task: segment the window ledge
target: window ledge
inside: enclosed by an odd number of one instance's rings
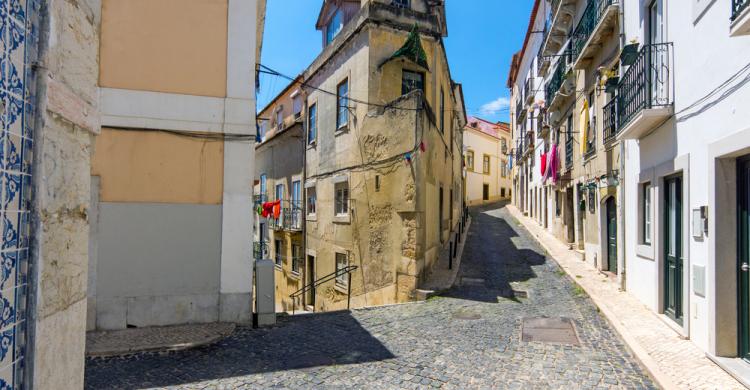
[[[636,246],[636,254],[640,257],[651,260],[654,260],[654,249],[652,245],[638,244]]]
[[[281,272],[283,271],[282,266],[282,265],[275,263],[274,262],[275,268],[276,270]]]
[[[347,294],[348,292],[348,286],[344,283],[338,282],[340,281],[335,281],[334,286],[335,290],[336,290],[342,293]]]
[[[315,214],[308,214],[306,218],[307,221],[311,221],[312,222],[317,221],[317,215]]]
[[[335,215],[333,218],[333,222],[336,223],[347,223],[347,224],[351,222],[351,218],[349,214],[345,215]]]
[[[350,126],[346,125],[337,128],[334,133],[335,136],[345,133],[347,133],[349,129],[349,127]]]
[[[317,141],[314,141],[307,144],[307,148],[308,150],[312,149],[316,149],[317,147]]]
[[[301,276],[299,272],[292,271],[289,273],[289,277],[293,279],[300,280]]]

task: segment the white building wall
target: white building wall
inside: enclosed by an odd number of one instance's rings
[[[730,37],[730,2],[722,0],[710,2],[662,0],[665,23],[665,42],[673,42],[674,62],[671,73],[674,78],[675,91],[674,106],[676,115],[640,141],[627,141],[625,178],[626,194],[626,261],[628,269],[627,290],[655,311],[660,311],[662,282],[659,276],[661,264],[660,232],[664,229],[659,223],[654,225],[653,249],[639,245],[638,227],[639,223],[638,183],[648,180],[658,184],[662,176],[682,167],[685,177],[683,201],[686,211],[708,205],[713,197],[714,172],[708,169],[713,165],[708,156],[710,145],[725,138],[738,137],[737,149],[744,147],[739,132],[750,128],[750,112],[747,108],[750,100],[750,87],[736,79],[732,84],[737,88],[724,88],[718,93],[702,101],[705,96],[731,78],[734,74],[747,65],[750,58],[750,36]],[[713,276],[721,283],[722,276],[714,273],[712,241],[716,238],[711,230],[701,238],[694,238],[690,233],[693,220],[686,218],[683,222],[685,231],[684,270],[688,284],[685,289],[684,324],[683,331],[701,348],[713,354],[716,342],[713,316],[717,308],[714,303],[731,297],[714,296],[713,292],[716,288]],[[646,14],[642,0],[624,0],[625,41],[637,40],[644,43]],[[696,267],[706,267],[706,297],[696,294],[693,277]],[[663,194],[658,187],[653,194],[654,217],[657,223],[664,207],[657,201]],[[718,220],[716,214],[709,208],[710,225],[735,222]],[[699,11],[706,6],[702,17]],[[740,79],[747,77],[746,71]]]

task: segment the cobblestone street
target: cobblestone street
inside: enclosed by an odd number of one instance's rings
[[[283,317],[277,326],[269,329],[237,328],[233,335],[211,346],[164,354],[148,353],[118,358],[92,358],[87,361],[85,377],[87,389],[140,388],[230,389],[237,388],[369,388],[374,389],[429,388],[463,389],[470,388],[502,388],[521,389],[540,388],[588,389],[611,388],[654,388],[653,384],[624,346],[622,341],[581,290],[562,273],[552,260],[545,259],[543,252],[533,239],[501,205],[472,209],[472,223],[455,286],[445,294],[425,302],[346,312]],[[551,343],[522,341],[522,319],[534,317],[564,317],[572,320],[579,343]]]

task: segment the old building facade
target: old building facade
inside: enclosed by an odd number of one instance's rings
[[[399,2],[379,0],[345,1],[323,1],[317,28],[322,32],[324,50],[304,73],[308,129],[305,155],[306,243],[306,266],[316,279],[345,270],[336,279],[315,289],[314,310],[327,310],[374,305],[410,301],[441,252],[446,250],[450,237],[457,226],[462,204],[462,128],[466,122],[460,86],[451,79],[442,39],[447,33],[444,5],[418,0]]]
[[[469,116],[464,131],[464,165],[466,172],[466,204],[472,205],[508,199],[512,196],[512,185],[509,162],[511,149],[511,138],[509,124],[504,122],[492,123],[480,118]]]
[[[254,189],[257,220],[255,231],[255,255],[256,259],[269,258],[276,263],[275,281],[275,299],[277,312],[291,311],[295,308],[290,295],[312,281],[310,272],[306,272],[304,258],[304,241],[303,166],[306,142],[304,109],[305,95],[300,76],[283,90],[280,95],[259,112],[259,126],[261,143],[256,146],[255,167],[256,184]],[[274,210],[263,212],[263,207],[272,203],[279,201],[277,216]],[[295,309],[303,309],[305,302],[295,302],[301,305]],[[309,113],[314,117],[316,112]]]

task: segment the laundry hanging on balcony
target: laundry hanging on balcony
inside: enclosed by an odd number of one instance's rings
[[[590,118],[589,103],[587,99],[584,99],[583,106],[581,110],[580,123],[579,134],[581,134],[580,140],[580,144],[581,154],[582,156],[586,151],[586,146],[588,142],[587,138]]]
[[[275,200],[277,201],[263,203],[261,217],[267,218],[273,215],[275,219],[278,219],[280,212],[280,206],[281,200]]]
[[[545,176],[547,168],[547,159],[548,153],[542,153],[540,157],[540,174],[544,176]]]

